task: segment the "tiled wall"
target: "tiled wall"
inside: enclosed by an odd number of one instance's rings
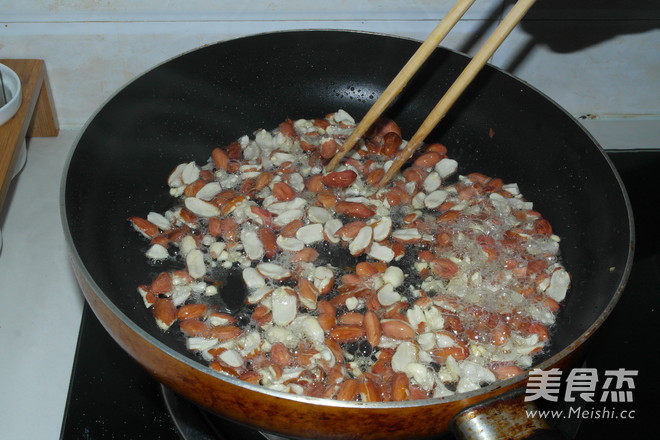
[[[177,0],[4,0],[0,10],[0,58],[42,58],[46,61],[60,122],[65,127],[80,127],[112,93],[140,73],[170,58],[203,45],[250,34],[277,30],[314,28],[366,30],[424,39],[453,4],[455,0],[337,0],[333,1],[299,0]],[[660,0],[538,0],[524,21],[511,35],[495,55],[492,62],[538,88],[584,122],[606,148],[658,147],[652,143],[660,134]],[[443,43],[447,47],[473,54],[511,5],[508,0],[478,0]]]

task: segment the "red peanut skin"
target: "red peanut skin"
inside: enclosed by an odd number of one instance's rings
[[[397,440],[438,435],[448,430],[452,419],[458,412],[481,401],[498,395],[526,384],[526,374],[501,383],[487,391],[461,400],[439,401],[433,399],[400,407],[394,404],[379,407],[362,403],[345,403],[339,407],[335,401],[266,393],[260,386],[226,377],[197,362],[193,361],[182,355],[165,351],[161,342],[154,338],[135,331],[134,324],[129,324],[109,308],[107,298],[92,287],[75,261],[74,272],[87,301],[103,325],[120,346],[139,363],[157,380],[209,411],[243,424],[282,435],[302,438],[327,439],[354,439],[379,440],[384,438]],[[582,353],[586,338],[582,338],[570,348],[565,355],[544,368],[556,367],[565,370],[578,361]]]
[[[331,188],[345,188],[351,185],[356,179],[357,175],[354,171],[350,170],[346,170],[344,171],[337,171],[329,173],[323,176],[322,180],[325,185]]]

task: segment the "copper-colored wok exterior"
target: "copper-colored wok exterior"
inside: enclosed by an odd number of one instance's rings
[[[380,403],[341,402],[284,394],[221,375],[185,353],[174,332],[160,333],[135,289],[155,269],[145,264],[141,240],[124,219],[172,204],[163,185],[168,172],[183,161],[207,159],[213,146],[224,145],[259,126],[267,128],[288,117],[310,117],[343,108],[359,118],[417,46],[417,42],[372,34],[329,31],[299,31],[260,35],[214,45],[181,56],[143,75],[111,99],[88,124],[71,156],[63,184],[63,221],[77,279],[89,304],[112,337],[154,377],[184,397],[224,417],[264,430],[293,437],[312,439],[396,439],[429,437],[448,430],[453,416],[470,405],[525,384],[526,376],[496,383],[479,390],[440,400]],[[535,367],[568,369],[580,356],[586,342],[606,318],[620,297],[632,263],[632,216],[625,189],[605,154],[575,120],[545,97],[510,76],[488,66],[433,136],[434,141],[445,142],[462,167],[517,182],[564,240],[561,252],[574,279],[545,358]],[[406,133],[413,131],[466,61],[464,56],[439,49],[427,68],[407,89],[390,111]],[[398,61],[372,69],[386,59]]]

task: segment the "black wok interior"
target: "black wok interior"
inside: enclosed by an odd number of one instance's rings
[[[75,252],[104,294],[133,322],[174,349],[189,357],[178,336],[160,332],[136,291],[136,285],[148,283],[161,268],[148,263],[143,255],[147,244],[125,220],[131,215],[144,216],[150,211],[166,211],[173,203],[166,184],[167,175],[177,164],[194,160],[204,164],[214,147],[224,145],[258,128],[271,129],[286,118],[318,117],[342,108],[359,120],[419,45],[416,41],[380,35],[340,31],[297,31],[258,35],[220,43],[189,52],[146,72],[111,98],[89,122],[72,155],[64,184],[64,211]],[[487,66],[428,140],[444,143],[459,164],[461,174],[476,171],[518,183],[523,193],[552,224],[556,233],[561,236],[564,261],[572,275],[573,285],[547,357],[556,353],[578,338],[602,314],[626,278],[632,242],[631,221],[626,196],[608,158],[572,117],[543,95],[508,74]],[[406,137],[410,136],[468,61],[468,57],[439,48],[386,114],[400,124]]]

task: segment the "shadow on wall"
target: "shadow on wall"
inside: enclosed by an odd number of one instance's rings
[[[639,34],[660,28],[660,0],[538,0],[518,27],[532,38],[519,48],[518,52],[506,66],[501,66],[513,74],[516,68],[535,47],[542,45],[557,53],[570,53],[577,52],[610,40],[620,35]],[[480,41],[488,36],[492,32],[493,22],[498,22],[504,14],[501,5],[494,8],[478,30],[458,50],[465,53],[469,53],[477,48]],[[504,0],[505,10],[517,0]]]
[[[619,35],[642,33],[660,28],[660,2],[656,0],[539,0],[532,8],[525,19],[520,25],[522,30],[534,38],[536,43],[545,45],[554,52],[563,53],[576,52],[609,40]],[[507,3],[516,3],[512,0],[507,0]]]

